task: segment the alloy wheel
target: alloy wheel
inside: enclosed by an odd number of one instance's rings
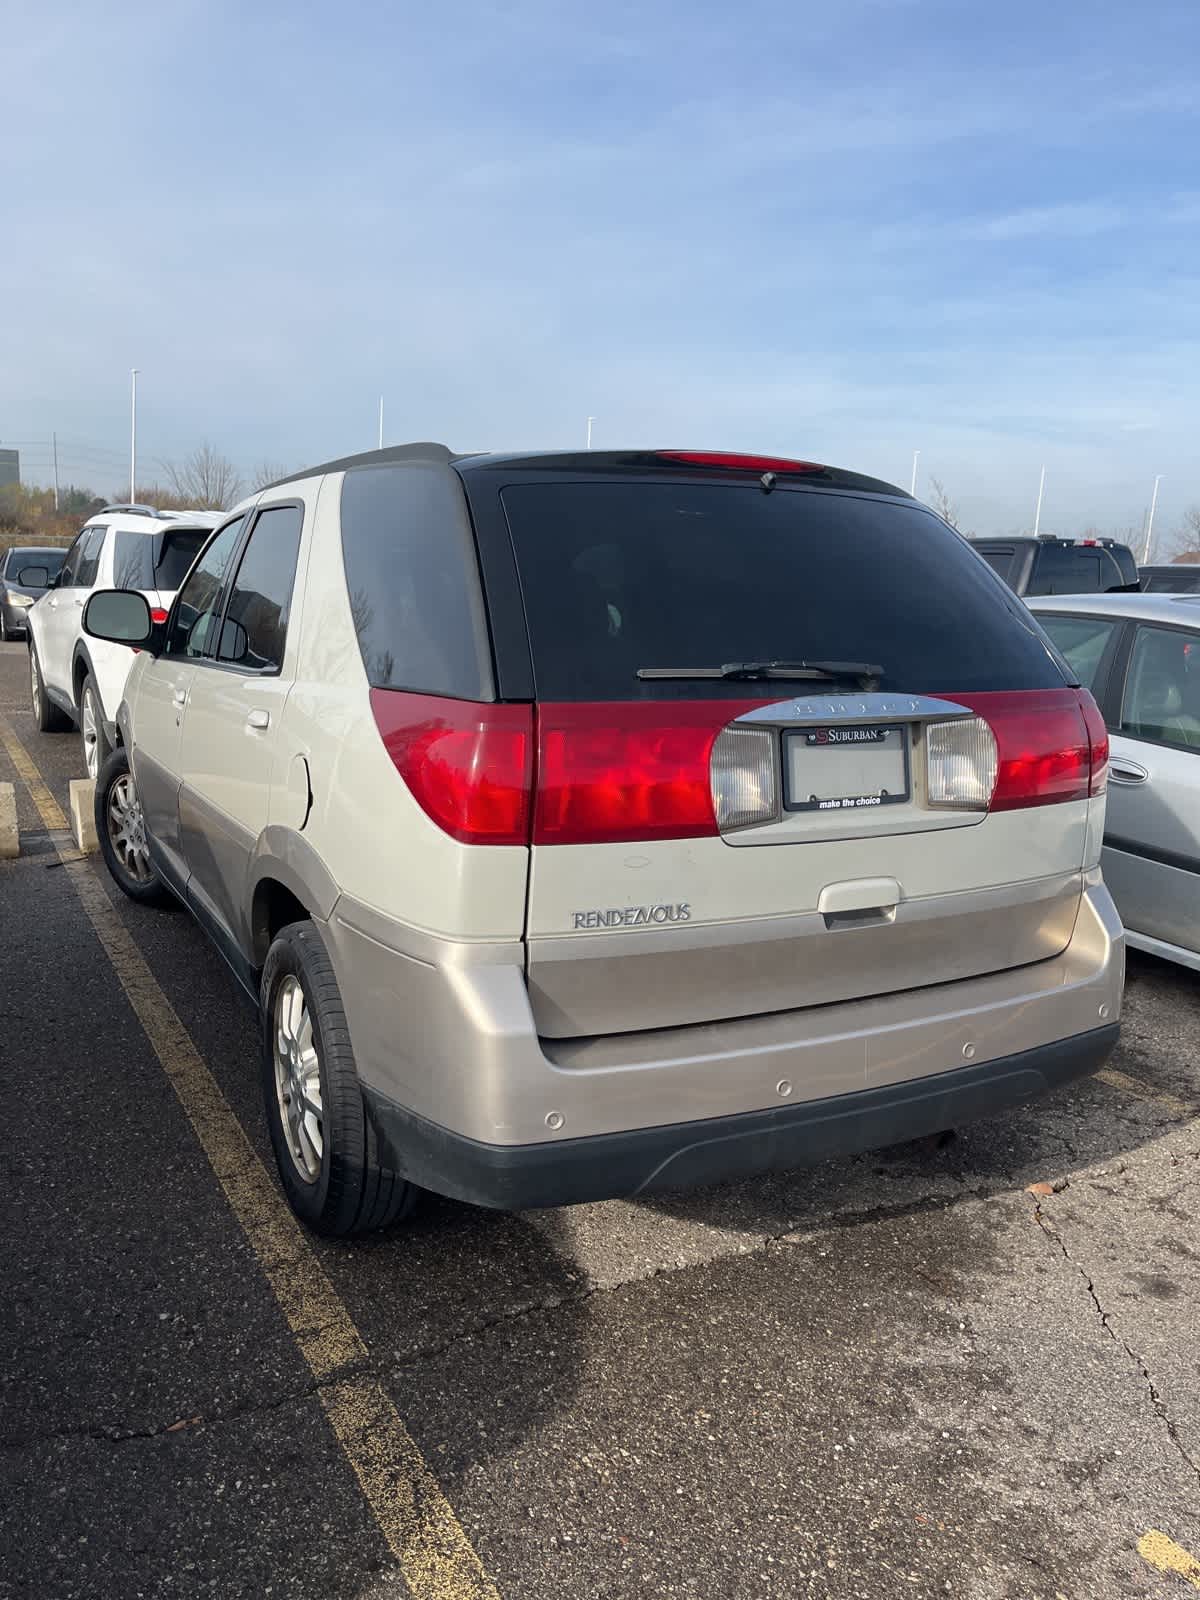
[[[154,873],[150,860],[142,808],[131,773],[121,773],[113,784],[108,797],[107,812],[108,837],[121,867],[139,884],[151,883]]]
[[[99,764],[99,721],[94,693],[90,685],[84,691],[81,708],[81,732],[86,770],[89,779],[95,780],[98,776]]]
[[[278,986],[273,1009],[273,1050],[276,1092],[281,1126],[290,1155],[299,1177],[310,1184],[320,1176],[324,1144],[320,1069],[311,1016],[300,981],[289,973]]]
[[[40,718],[41,710],[41,694],[40,675],[35,651],[31,647],[30,654],[31,688],[31,695],[34,715]]]

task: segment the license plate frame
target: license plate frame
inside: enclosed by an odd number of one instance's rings
[[[864,815],[888,805],[907,803],[911,797],[911,766],[909,729],[905,724],[853,725],[810,726],[783,733],[784,810],[791,813]],[[872,754],[893,758],[878,763],[882,775],[877,788],[863,787],[860,775],[869,770]],[[827,768],[818,766],[822,758],[833,756]],[[817,772],[825,773],[819,782],[812,776]]]

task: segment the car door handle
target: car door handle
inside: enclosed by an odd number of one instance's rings
[[[1137,763],[1125,760],[1112,760],[1110,764],[1110,778],[1118,784],[1135,785],[1147,782],[1150,775],[1147,769]]]
[[[246,719],[246,725],[248,729],[259,731],[267,729],[270,723],[270,715],[268,711],[261,709],[254,709],[249,712]]]
[[[185,705],[187,700],[187,693],[186,689],[177,689],[173,690],[173,701],[176,706],[181,707]]]

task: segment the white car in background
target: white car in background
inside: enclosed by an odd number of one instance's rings
[[[27,613],[32,706],[41,732],[63,731],[74,725],[80,729],[87,775],[95,779],[115,740],[115,720],[134,655],[130,648],[85,637],[82,627],[83,606],[94,589],[132,589],[144,595],[154,616],[164,620],[175,594],[220,514],[204,511],[163,511],[140,505],[110,505],[90,519],[73,542],[57,577]]]

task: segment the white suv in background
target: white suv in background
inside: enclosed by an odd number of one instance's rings
[[[94,589],[134,590],[144,595],[154,615],[164,620],[178,588],[220,514],[201,511],[160,511],[148,506],[116,505],[106,507],[84,526],[71,546],[56,581],[28,612],[27,629],[33,709],[41,732],[62,731],[75,723],[81,732],[87,775],[94,779],[115,741],[115,719],[134,654],[129,648],[84,637],[81,621],[84,604]]]

